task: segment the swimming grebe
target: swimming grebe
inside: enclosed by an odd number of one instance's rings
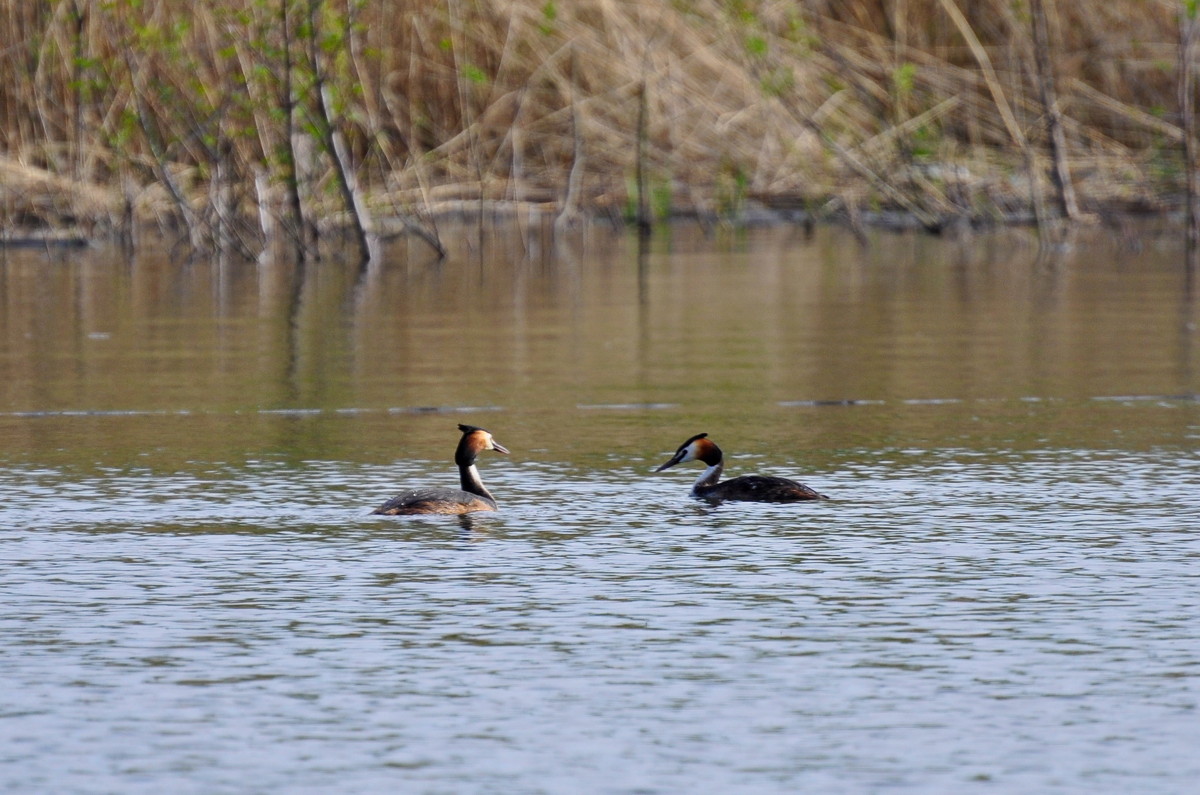
[[[478,452],[489,449],[507,456],[509,450],[496,442],[488,431],[475,426],[461,424],[457,426],[463,433],[455,453],[455,461],[460,470],[461,489],[443,488],[412,489],[393,498],[371,513],[385,515],[446,514],[462,514],[480,511],[494,511],[498,508],[495,499],[482,483],[475,462]]]
[[[723,455],[721,449],[707,437],[707,433],[701,433],[689,439],[679,447],[674,456],[655,471],[660,472],[677,464],[700,459],[707,467],[693,485],[692,492],[694,497],[712,501],[723,501],[793,502],[809,500],[828,499],[826,496],[801,483],[781,477],[749,475],[719,482],[723,467]]]

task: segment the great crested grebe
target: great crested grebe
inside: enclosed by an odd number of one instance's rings
[[[707,437],[705,432],[690,438],[680,446],[672,458],[654,471],[660,472],[677,464],[694,460],[702,461],[706,467],[692,488],[692,495],[698,498],[713,501],[793,502],[811,500],[828,499],[826,496],[801,483],[781,477],[752,475],[742,476],[719,482],[723,467],[723,455],[721,449]]]
[[[462,514],[480,511],[494,511],[498,508],[495,499],[482,483],[475,462],[478,452],[488,449],[506,455],[510,451],[495,441],[490,432],[475,426],[459,424],[458,428],[463,432],[455,453],[455,461],[460,471],[461,489],[439,488],[413,489],[396,496],[372,512],[379,515]]]

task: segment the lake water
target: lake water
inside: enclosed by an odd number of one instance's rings
[[[1200,307],[1177,240],[1156,233],[1131,241],[1096,232],[1046,256],[1023,230],[955,239],[874,233],[863,246],[842,230],[673,231],[642,246],[626,233],[590,228],[554,248],[531,234],[452,232],[453,256],[438,264],[417,247],[395,246],[366,271],[333,256],[311,264],[186,262],[162,252],[3,253],[0,273],[0,788],[13,792],[944,793],[1191,793],[1200,779]],[[513,455],[483,454],[479,469],[502,509],[468,517],[376,517],[369,510],[408,485],[456,485],[451,459],[460,421],[487,426]],[[788,506],[698,503],[687,496],[699,464],[650,474],[684,439],[703,430],[726,449],[728,475],[765,472],[801,479],[833,499]]]

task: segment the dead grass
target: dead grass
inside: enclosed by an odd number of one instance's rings
[[[431,218],[443,203],[486,200],[561,205],[573,183],[573,200],[586,212],[624,216],[637,205],[638,152],[648,205],[656,215],[691,213],[735,218],[751,204],[805,208],[816,214],[894,208],[924,218],[1003,219],[1030,208],[1035,188],[1050,192],[1045,115],[1037,90],[1030,22],[1016,3],[951,0],[649,3],[633,0],[570,3],[541,0],[221,0],[61,1],[5,4],[0,14],[0,91],[0,226],[77,223],[114,230],[136,218],[192,227],[197,246],[228,234],[252,250],[265,231],[341,215],[346,206],[315,98],[323,85],[331,100],[328,121],[345,142],[348,169],[375,217]],[[1178,93],[1179,5],[1165,0],[1116,0],[1105,4],[1049,3],[1054,65],[1067,138],[1068,166],[1086,211],[1177,206],[1184,184]]]

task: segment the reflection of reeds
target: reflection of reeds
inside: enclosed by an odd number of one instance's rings
[[[749,200],[780,207],[900,209],[929,226],[954,218],[1000,219],[1028,213],[1042,189],[1057,191],[1059,213],[1073,214],[1073,191],[1083,211],[1125,205],[1162,207],[1164,197],[1185,196],[1195,143],[1190,111],[1196,89],[1191,66],[1195,21],[1186,2],[1033,3],[1032,8],[999,1],[927,0],[782,3],[710,0],[681,4],[612,0],[578,4],[539,0],[451,0],[217,0],[213,2],[62,0],[6,4],[0,15],[0,142],[0,221],[6,226],[82,223],[119,228],[131,216],[183,227],[194,245],[251,250],[273,233],[307,246],[317,226],[387,231],[392,218],[438,247],[433,221],[439,208],[499,200],[561,204],[614,215],[630,208],[641,224],[653,214],[647,200],[678,211],[717,215],[741,211]]]

